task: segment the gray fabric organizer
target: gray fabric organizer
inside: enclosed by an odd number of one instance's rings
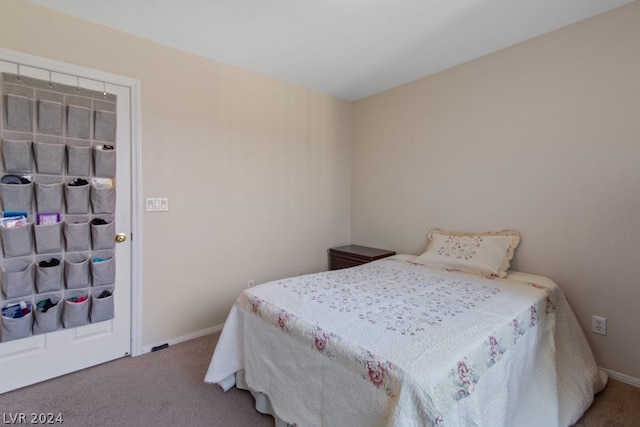
[[[107,320],[114,317],[115,268],[116,136],[116,95],[2,72],[0,76],[0,149],[2,160],[1,177],[10,174],[30,178],[30,183],[16,184],[0,183],[0,205],[3,211],[23,211],[28,213],[28,224],[14,228],[0,227],[0,307],[5,307],[22,301],[31,309],[30,313],[20,318],[1,317],[0,341],[6,341]],[[37,224],[38,213],[58,213],[61,221],[48,224]],[[48,298],[56,305],[44,312],[37,310],[37,303]],[[94,178],[108,178],[113,185],[102,188],[93,184]],[[85,302],[70,302],[70,297],[87,296]],[[43,266],[39,263],[59,259],[59,265]],[[75,179],[84,179],[88,184],[70,185]],[[108,297],[97,298],[106,289],[112,294]],[[93,224],[96,219],[103,219],[105,224]]]

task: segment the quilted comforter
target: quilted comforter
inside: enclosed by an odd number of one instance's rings
[[[231,309],[204,380],[228,388],[234,385],[234,374],[244,371],[246,383],[253,390],[268,395],[276,416],[285,422],[305,426],[567,426],[578,420],[607,380],[598,371],[584,334],[559,287],[546,277],[511,271],[504,279],[492,280],[466,274],[434,270],[407,262],[408,256],[397,256],[352,268],[289,278],[268,283],[245,290]]]

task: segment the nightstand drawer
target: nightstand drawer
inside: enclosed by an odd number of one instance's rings
[[[345,246],[339,247],[329,249],[329,269],[334,270],[351,267],[363,264],[390,256],[395,255],[395,252],[387,250],[356,245],[349,245]]]
[[[330,270],[334,270],[346,268],[355,266],[363,264],[363,262],[350,259],[342,258],[333,255],[330,259]]]

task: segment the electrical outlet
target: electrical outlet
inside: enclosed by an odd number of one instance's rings
[[[255,280],[253,279],[249,279],[251,280],[248,280],[247,284],[247,288],[250,288],[254,286],[255,284]]]
[[[604,317],[593,315],[592,318],[592,332],[598,334],[602,335],[606,335],[607,333],[607,319]]]

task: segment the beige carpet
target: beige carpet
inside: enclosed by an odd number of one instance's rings
[[[575,425],[577,427],[636,427],[640,426],[640,388],[638,388],[610,379],[605,389],[595,397],[595,400],[589,409]]]
[[[12,414],[26,413],[29,420],[31,413],[62,413],[64,427],[87,426],[103,427],[118,426],[274,426],[273,417],[259,414],[254,408],[254,402],[250,393],[234,389],[224,394],[218,385],[204,384],[203,379],[219,334],[214,334],[170,347],[166,349],[134,358],[128,357],[18,390],[0,395],[0,417],[8,417]],[[612,380],[606,389],[596,397],[595,402],[577,425],[587,427],[640,427],[640,389]]]
[[[255,412],[253,397],[247,392],[233,389],[225,394],[218,385],[204,384],[203,379],[219,334],[214,334],[137,357],[127,357],[11,392],[0,395],[0,413],[62,413],[64,420],[62,427],[169,426],[274,426],[273,417]]]

